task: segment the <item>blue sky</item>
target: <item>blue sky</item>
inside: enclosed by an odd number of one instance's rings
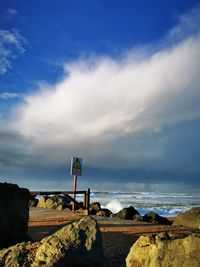
[[[79,187],[90,187],[96,190],[175,191],[199,191],[200,163],[200,91],[199,87],[200,55],[200,2],[191,0],[144,1],[66,1],[16,1],[2,0],[0,5],[0,176],[2,181],[14,182],[32,189],[67,189],[72,187],[73,178],[69,176],[70,158],[75,155],[83,158],[84,166],[84,175],[79,180]]]

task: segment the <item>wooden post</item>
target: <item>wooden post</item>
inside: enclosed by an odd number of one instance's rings
[[[76,200],[76,193],[77,181],[77,177],[78,176],[74,175],[74,200]],[[72,209],[74,213],[75,210],[75,202],[73,202],[73,206]]]
[[[87,191],[84,191],[84,199],[83,206],[85,210],[87,207]]]
[[[86,198],[86,208],[87,212],[86,210],[87,214],[88,215],[89,215],[90,209],[90,188],[88,188]]]

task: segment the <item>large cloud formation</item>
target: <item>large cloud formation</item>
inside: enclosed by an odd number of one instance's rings
[[[125,56],[114,59],[107,57],[99,57],[82,60],[66,64],[64,78],[56,85],[41,84],[37,91],[24,97],[24,103],[16,106],[9,121],[4,124],[5,129],[16,135],[16,139],[22,143],[23,159],[18,166],[41,166],[45,167],[50,166],[57,168],[73,155],[83,156],[85,165],[90,168],[113,170],[129,170],[132,176],[135,171],[135,179],[143,171],[153,173],[155,179],[155,172],[159,173],[158,181],[163,173],[164,179],[174,178],[186,180],[190,177],[195,182],[200,173],[198,162],[200,151],[197,143],[199,138],[200,128],[199,122],[200,118],[200,91],[199,87],[200,81],[200,36],[194,21],[199,20],[199,10],[196,9],[192,16],[182,16],[180,25],[173,29],[162,44],[162,48],[152,53],[146,51],[141,57],[141,49],[135,49],[125,53]],[[17,164],[13,157],[13,165]],[[12,158],[8,152],[10,162]],[[1,164],[5,166],[1,159]]]

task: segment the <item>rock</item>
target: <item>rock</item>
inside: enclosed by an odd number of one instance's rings
[[[58,205],[56,209],[59,210],[63,210],[63,206],[61,205],[62,204]]]
[[[111,217],[109,216],[113,213],[108,209],[100,209],[102,210],[97,211],[96,215],[100,216],[109,217]]]
[[[93,202],[95,203],[91,203],[90,206],[90,214],[92,215],[96,215],[97,212],[101,210],[101,207],[99,202]]]
[[[52,235],[44,238],[40,242],[32,243],[31,242],[25,243],[21,243],[7,249],[0,251],[0,266],[10,267],[11,266],[17,266],[22,267],[26,266],[37,267],[45,266],[52,267],[60,266],[77,267],[99,267],[103,266],[103,254],[101,237],[101,233],[95,220],[88,216],[86,216],[77,221],[67,225]]]
[[[71,200],[66,197],[68,196],[62,195],[55,195],[50,198],[56,203],[58,204],[56,205],[62,205],[63,207],[66,206],[66,205],[71,203]]]
[[[6,249],[0,250],[0,266],[9,267],[27,267],[32,266],[33,262],[34,264],[35,256],[36,252],[41,243],[38,242],[34,243],[28,242],[21,242],[23,243],[19,243]]]
[[[46,204],[45,203],[47,199],[47,196],[41,196],[38,203],[37,207],[44,208],[46,208]]]
[[[112,217],[116,217],[122,219],[134,220],[133,219],[133,218],[137,213],[139,216],[139,212],[133,207],[131,206],[127,208],[124,208],[117,213],[113,215],[112,216]]]
[[[133,220],[136,221],[142,221],[143,219],[142,215],[138,214],[137,214],[133,216]]]
[[[31,197],[31,199],[29,201],[29,207],[36,207],[38,204],[39,200],[37,198],[33,197]]]
[[[52,198],[48,198],[45,203],[45,208],[50,209],[56,209],[58,205],[58,203],[54,202]]]
[[[200,207],[195,207],[183,213],[180,213],[175,220],[173,224],[174,225],[179,225],[187,227],[189,227],[193,228],[200,229]]]
[[[57,208],[61,210],[61,209],[65,209],[65,208],[69,207],[69,203],[71,203],[71,199],[70,201],[67,196],[59,195],[54,195],[52,196],[41,196],[41,197],[37,206],[38,207],[52,209],[57,209]]]
[[[29,200],[31,197],[30,192],[26,189],[17,187],[17,185],[5,183],[0,183],[0,249],[10,246],[19,242],[24,241],[28,239],[27,232],[28,227],[29,211]]]
[[[64,209],[66,211],[71,211],[72,209],[72,207],[70,206]]]
[[[78,221],[70,224],[64,227],[60,230],[51,236],[43,239],[41,242],[42,244],[37,251],[35,260],[36,264],[40,262],[46,262],[46,266],[54,266],[49,264],[56,263],[62,259],[65,260],[65,257],[70,258],[70,262],[72,262],[74,266],[82,266],[87,267],[98,266],[102,266],[103,262],[103,254],[101,238],[101,234],[99,229],[95,220],[88,216],[85,216]],[[52,258],[52,254],[54,255]]]
[[[197,252],[200,251],[200,234],[169,234],[163,233],[158,235],[141,236],[134,244],[131,248],[129,253],[126,259],[126,267],[160,267],[162,266],[170,267],[200,267],[200,254]]]
[[[143,220],[144,222],[148,222],[157,224],[170,225],[171,225],[171,222],[165,218],[153,212],[151,212],[147,213],[147,214],[143,216]]]

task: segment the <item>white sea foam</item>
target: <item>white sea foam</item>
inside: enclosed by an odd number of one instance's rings
[[[105,204],[105,208],[109,209],[110,210],[114,213],[118,212],[119,211],[123,208],[122,204],[118,201],[116,200],[114,200],[110,202],[106,205]]]

